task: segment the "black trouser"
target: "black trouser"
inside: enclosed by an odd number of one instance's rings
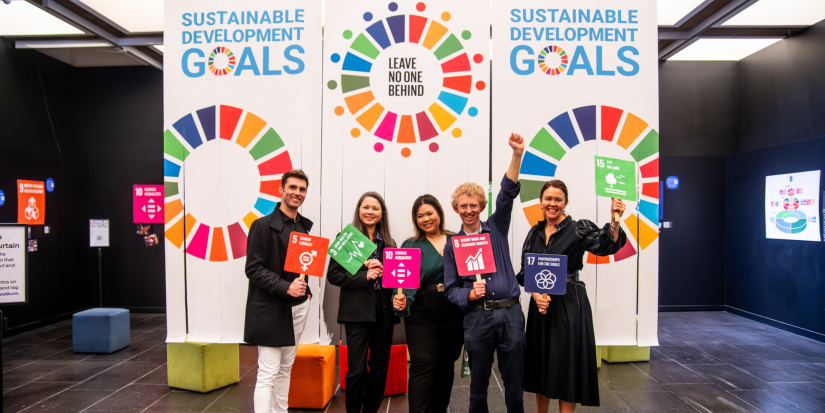
[[[392,343],[393,326],[386,326],[382,316],[379,321],[363,323],[349,322],[345,323],[347,343],[348,370],[346,376],[346,409],[348,413],[376,413],[382,401],[385,388]]]
[[[405,329],[410,356],[408,401],[410,413],[445,413],[449,405],[453,384],[455,361],[459,358],[464,341],[463,330],[463,314],[458,307],[447,300],[443,293],[421,288],[416,294],[411,310],[411,315],[405,319]]]
[[[473,308],[464,316],[464,329],[465,345],[468,353],[471,372],[470,397],[469,412],[474,413],[488,413],[487,394],[495,351],[499,368],[505,389],[505,402],[508,413],[523,413],[523,378],[524,348],[526,341],[524,329],[525,322],[520,303],[503,309],[487,310]]]

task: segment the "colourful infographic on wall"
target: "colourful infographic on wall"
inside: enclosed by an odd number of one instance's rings
[[[819,212],[822,208],[820,204],[820,170],[813,171],[776,175],[766,177],[765,204],[765,214],[766,238],[775,239],[810,241],[821,241],[821,223],[818,218]]]
[[[309,192],[300,213],[316,221],[320,216],[321,40],[321,2],[245,0],[232,1],[186,0],[165,3],[164,127],[164,177],[162,206],[146,206],[147,211],[159,211],[165,222],[168,342],[188,341],[236,343],[242,341],[248,283],[244,270],[248,234],[255,219],[273,212],[280,198],[281,175],[294,168],[302,168],[310,178]],[[308,325],[302,338],[318,342],[317,323],[319,309],[316,299],[310,312]],[[307,281],[314,291],[320,290],[317,278]]]
[[[356,1],[326,1],[325,14],[324,72],[323,191],[325,197],[322,223],[324,235],[332,237],[351,219],[357,200],[365,191],[376,191],[385,197],[395,240],[413,235],[408,211],[416,197],[428,193],[435,195],[446,208],[453,190],[461,183],[471,181],[487,186],[489,162],[489,2],[470,0],[404,2],[387,0],[360,0]],[[460,224],[456,214],[447,213],[446,228],[457,230]]]
[[[494,1],[492,15],[494,51],[493,62],[493,142],[514,132],[525,137],[527,145],[520,171],[521,192],[513,211],[513,261],[518,262],[522,243],[530,227],[545,219],[540,203],[540,189],[547,180],[560,179],[568,186],[570,199],[565,212],[576,220],[587,219],[601,226],[610,222],[610,198],[621,197],[628,208],[620,220],[629,242],[615,254],[604,258],[585,253],[585,266],[579,275],[586,284],[589,298],[593,306],[597,345],[657,345],[658,281],[658,173],[659,144],[657,19],[656,0],[636,0],[626,1],[588,0],[555,4],[550,9],[546,1],[532,0]],[[493,148],[493,175],[503,173],[510,161],[510,152]]]

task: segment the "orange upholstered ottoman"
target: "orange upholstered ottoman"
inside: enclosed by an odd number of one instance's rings
[[[407,349],[407,345],[392,345],[386,384],[384,392],[384,396],[389,396],[407,393],[408,384]],[[339,384],[342,390],[346,390],[346,374],[348,370],[347,361],[347,346],[339,343]]]
[[[299,408],[320,409],[324,408],[334,395],[335,389],[335,346],[329,345],[307,344],[299,344],[295,360],[292,368],[288,403],[290,408]]]

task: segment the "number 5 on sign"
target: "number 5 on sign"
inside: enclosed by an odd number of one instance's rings
[[[300,273],[303,280],[305,274],[318,277],[323,277],[329,243],[328,239],[301,233],[293,232],[290,235],[290,241],[288,246],[284,269],[289,272]]]

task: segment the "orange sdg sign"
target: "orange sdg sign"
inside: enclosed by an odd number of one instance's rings
[[[325,238],[295,232],[290,233],[290,241],[287,250],[287,254],[285,262],[285,271],[319,277],[323,276],[329,244],[329,240]]]
[[[43,181],[17,180],[18,209],[18,223],[22,223],[32,225],[45,225],[45,185]]]

